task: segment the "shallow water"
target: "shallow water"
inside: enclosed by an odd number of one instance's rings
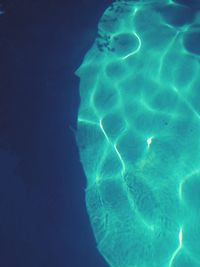
[[[200,234],[199,225],[200,217],[199,213],[200,207],[200,155],[199,151],[200,119],[199,89],[200,77],[199,73],[200,67],[199,63],[200,17],[197,6],[187,6],[182,2],[146,0],[138,2],[134,1],[117,1],[105,11],[98,25],[98,35],[77,73],[81,80],[80,84],[81,104],[79,111],[77,139],[82,163],[87,177],[86,199],[87,207],[98,248],[109,264],[114,267],[172,267],[196,267],[200,265],[200,248],[199,244]]]

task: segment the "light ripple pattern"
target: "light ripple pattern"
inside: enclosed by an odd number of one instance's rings
[[[113,3],[104,13],[98,25],[98,34],[94,43],[76,73],[80,78],[80,91],[81,103],[79,109],[77,131],[77,142],[79,149],[81,162],[87,178],[86,199],[87,208],[98,249],[111,267],[200,267],[200,62],[200,16],[198,2],[194,1],[188,6],[181,0],[176,2],[171,0],[152,0],[130,1],[120,0]]]

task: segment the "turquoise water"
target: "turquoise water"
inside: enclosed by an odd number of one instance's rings
[[[82,164],[87,177],[86,200],[87,208],[99,251],[105,257],[110,267],[200,267],[200,144],[199,140],[200,132],[200,106],[199,102],[200,70],[199,60],[200,50],[198,43],[200,39],[200,13],[192,8],[170,1],[143,0],[139,2],[135,1],[117,1],[105,11],[98,25],[98,35],[92,47],[86,55],[82,64],[76,73],[80,78],[80,86],[81,104],[79,109],[77,139]]]

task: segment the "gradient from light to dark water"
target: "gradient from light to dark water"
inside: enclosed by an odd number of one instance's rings
[[[86,180],[79,159],[73,131],[69,128],[76,128],[76,119],[79,102],[78,79],[74,74],[84,55],[91,45],[96,35],[96,26],[101,14],[112,1],[70,0],[10,0],[8,1],[0,1],[0,44],[0,266],[5,267],[99,267],[108,266],[97,251],[85,207],[84,189]]]

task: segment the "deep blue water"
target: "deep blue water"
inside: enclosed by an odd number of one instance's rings
[[[97,250],[86,211],[84,198],[85,178],[80,162],[74,136],[72,129],[76,127],[77,110],[79,105],[79,80],[74,74],[75,69],[81,64],[83,56],[90,47],[95,37],[97,23],[103,11],[113,1],[105,0],[75,0],[71,1],[63,0],[12,0],[0,2],[3,15],[0,16],[0,267],[84,267],[106,267],[106,264]]]
[[[79,79],[74,75],[74,71],[79,67],[84,56],[91,46],[95,37],[98,20],[105,9],[111,4],[112,0],[0,0],[0,266],[7,267],[106,267],[107,265],[101,255],[98,253],[85,206],[85,197],[84,190],[86,181],[80,161],[73,131],[76,127],[76,120],[79,103]],[[200,0],[177,0],[177,2],[189,4],[196,8]]]

